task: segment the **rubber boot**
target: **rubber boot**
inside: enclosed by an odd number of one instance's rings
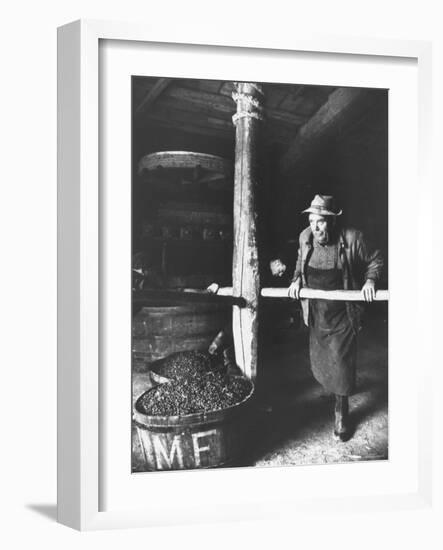
[[[335,395],[335,415],[334,436],[342,441],[346,441],[349,440],[352,434],[351,434],[349,422],[349,401],[348,396]]]

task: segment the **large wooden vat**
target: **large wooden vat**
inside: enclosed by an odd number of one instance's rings
[[[161,268],[166,286],[170,288],[189,287],[204,288],[214,281],[230,280],[232,260],[232,205],[233,165],[231,161],[214,155],[187,151],[161,151],[148,154],[140,160],[136,210],[134,217],[134,247],[148,253]]]
[[[132,335],[133,366],[140,371],[149,363],[165,357],[174,352],[189,350],[206,350],[219,331],[230,324],[232,307],[224,304],[204,303],[182,304],[166,304],[144,307],[133,317]]]
[[[251,382],[251,392],[242,402],[227,408],[205,413],[197,413],[181,416],[152,416],[141,413],[138,409],[138,404],[141,397],[135,402],[133,418],[142,452],[143,467],[140,469],[149,471],[209,468],[236,464],[243,459],[248,450],[248,429],[254,389]]]

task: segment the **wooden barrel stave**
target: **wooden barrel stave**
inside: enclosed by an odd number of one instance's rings
[[[228,322],[228,316],[225,309],[219,312],[214,308],[185,308],[187,307],[177,308],[175,311],[170,308],[158,308],[144,307],[138,313],[133,323],[133,338],[145,338],[151,336],[159,336],[166,334],[177,336],[181,336],[207,334],[217,330],[220,326],[220,322]]]
[[[137,410],[137,401],[134,408],[134,420],[144,463],[143,469],[151,471],[189,469],[218,467],[232,463],[241,458],[247,447],[247,436],[250,413],[252,409],[253,397],[253,386],[251,392],[241,403],[224,409],[207,413],[199,413],[187,415],[180,417],[172,416],[168,417],[144,415]]]
[[[215,304],[192,304],[165,306],[144,307],[134,316],[133,325],[132,351],[134,364],[137,369],[143,368],[145,364],[165,357],[170,354],[178,351],[195,350],[206,350],[218,332],[230,323],[230,306]]]

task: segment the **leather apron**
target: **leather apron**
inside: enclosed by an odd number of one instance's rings
[[[319,299],[311,299],[309,303],[310,351],[311,369],[316,380],[324,387],[325,391],[339,395],[351,395],[355,390],[357,345],[355,335],[348,318],[345,302]],[[330,290],[343,289],[343,279],[341,270],[338,266],[338,249],[335,256],[335,266],[331,269],[323,269],[306,266],[306,275],[308,287],[313,289]]]

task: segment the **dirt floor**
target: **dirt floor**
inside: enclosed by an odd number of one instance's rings
[[[314,464],[383,459],[388,458],[388,385],[387,320],[381,316],[367,320],[367,325],[360,335],[357,377],[357,393],[350,398],[350,417],[355,430],[353,437],[347,442],[336,441],[333,436],[334,398],[324,394],[321,387],[312,376],[309,364],[308,331],[298,331],[296,335],[267,349],[264,373],[264,394],[261,415],[262,422],[261,427],[262,435],[259,439],[252,463],[257,466],[276,465]]]
[[[388,351],[387,316],[384,310],[375,314],[366,320],[366,325],[360,335],[357,377],[357,393],[350,398],[350,414],[355,431],[353,437],[347,442],[336,441],[333,436],[334,398],[324,394],[321,387],[312,376],[309,365],[308,332],[303,328],[280,331],[274,341],[263,346],[261,357],[261,368],[262,376],[258,392],[259,404],[251,430],[253,442],[250,447],[250,452],[242,465],[259,466],[276,466],[349,462],[388,459]],[[148,375],[143,374],[134,375],[134,395],[140,395],[149,385]],[[133,448],[133,471],[143,471],[138,443],[135,437]]]

